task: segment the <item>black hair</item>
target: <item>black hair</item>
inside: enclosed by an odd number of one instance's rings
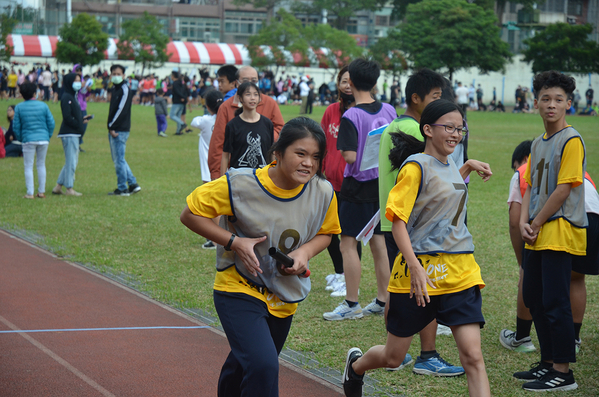
[[[357,58],[349,64],[348,70],[350,74],[350,78],[355,88],[360,91],[365,91],[369,92],[375,86],[380,75],[380,64],[377,62],[372,60],[368,60],[364,58]]]
[[[426,68],[422,68],[410,76],[405,87],[405,102],[409,107],[412,102],[412,98],[413,94],[417,94],[422,101],[433,89],[438,88],[445,90],[445,79],[438,73]]]
[[[536,99],[542,89],[557,87],[562,88],[567,95],[571,95],[576,88],[576,83],[574,78],[554,70],[542,72],[536,75],[533,80],[533,86]]]
[[[240,103],[242,103],[241,99],[246,91],[251,87],[255,88],[258,93],[258,94],[261,101],[261,95],[260,91],[258,87],[255,83],[251,82],[244,82],[239,86],[236,94],[240,99]],[[240,107],[240,108],[236,110],[235,115],[240,115],[243,111],[243,107]]]
[[[341,68],[337,76],[336,82],[337,84],[337,91],[338,101],[339,101],[341,105],[339,111],[340,109],[340,116],[343,116],[344,112],[349,109],[351,103],[350,103],[341,95],[341,91],[339,88],[341,80],[344,74],[349,71],[349,66],[347,65]]]
[[[125,67],[119,64],[113,64],[112,66],[111,64],[110,70],[111,74],[117,68],[121,69],[122,73],[125,74]]]
[[[156,94],[159,95],[164,95],[164,91],[160,88],[156,90]]]
[[[206,106],[212,111],[216,114],[220,106],[223,102],[224,95],[218,90],[211,88],[206,93],[204,97]]]
[[[463,119],[464,115],[460,106],[455,103],[444,99],[439,99],[428,104],[425,108],[421,116],[420,123],[420,131],[424,139],[424,143],[417,138],[402,132],[396,133],[391,133],[391,135],[394,146],[389,155],[393,169],[399,169],[407,158],[412,155],[424,151],[426,144],[426,136],[423,129],[424,125],[430,125],[434,123],[446,114],[456,111],[458,111]]]
[[[225,65],[220,68],[219,68],[217,72],[217,76],[222,77],[226,77],[229,83],[232,83],[237,80],[236,75],[237,77],[238,68],[233,65]]]
[[[456,97],[455,92],[451,83],[447,78],[443,77],[443,79],[445,83],[442,89],[441,99],[444,99],[455,103],[456,101]]]
[[[531,140],[527,140],[520,143],[515,149],[513,153],[512,158],[511,166],[515,171],[516,167],[514,165],[515,162],[521,163],[529,156],[531,152],[531,148],[533,141]]]
[[[22,96],[24,100],[29,100],[34,97],[36,93],[38,88],[36,84],[28,81],[27,80],[20,85],[19,89]]]
[[[285,124],[280,132],[278,139],[269,150],[269,157],[273,156],[276,151],[282,155],[283,155],[288,147],[298,140],[310,137],[316,140],[318,147],[319,164],[316,173],[317,176],[324,178],[322,171],[322,163],[326,153],[326,137],[324,132],[319,123],[309,118],[300,116],[289,121]]]
[[[14,113],[15,107],[15,105],[10,105],[7,107],[7,111],[8,109],[12,109]],[[10,123],[12,120],[8,118],[8,114],[7,116],[7,121]],[[14,114],[13,117],[14,119]]]

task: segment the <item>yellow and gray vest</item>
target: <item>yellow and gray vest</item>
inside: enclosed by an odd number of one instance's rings
[[[546,139],[543,135],[535,139],[532,144],[530,161],[531,167],[530,174],[532,183],[530,200],[529,217],[531,221],[537,216],[551,195],[556,189],[563,151],[567,143],[572,139],[580,139],[584,148],[584,142],[578,132],[573,127],[567,127]],[[584,183],[572,189],[568,197],[558,211],[547,220],[549,221],[559,218],[564,218],[574,226],[582,228],[587,227],[588,221],[585,209],[584,194]],[[584,174],[586,170],[586,155],[582,158],[583,166],[581,177],[584,181]]]
[[[266,236],[266,240],[255,246],[254,250],[263,272],[255,277],[248,273],[240,258],[232,251],[225,251],[222,246],[217,246],[217,270],[222,271],[235,264],[237,272],[257,287],[264,287],[284,302],[293,303],[305,299],[311,287],[310,279],[288,274],[278,269],[275,260],[268,255],[269,247],[277,247],[286,254],[306,243],[316,236],[322,226],[333,197],[334,192],[331,183],[315,175],[295,197],[285,199],[272,195],[259,181],[254,169],[241,168],[231,169],[226,173],[229,186],[231,208],[234,215],[230,217],[221,217],[221,226],[241,237],[255,238]]]
[[[409,156],[401,167],[410,162],[419,164],[421,171],[421,180],[418,194],[407,224],[407,229],[415,255],[441,253],[472,253],[474,249],[472,237],[464,223],[465,219],[468,191],[463,179],[452,158],[448,155],[448,163],[444,164],[432,156],[422,153]]]

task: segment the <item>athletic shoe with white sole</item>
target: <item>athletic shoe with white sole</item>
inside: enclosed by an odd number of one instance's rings
[[[364,315],[381,314],[384,314],[385,308],[384,306],[380,306],[376,301],[376,298],[364,308],[363,307],[362,311]]]
[[[402,369],[413,362],[413,360],[412,356],[408,353],[406,353],[405,357],[400,366],[393,368],[384,368],[388,371],[397,371]]]
[[[507,349],[512,350],[518,352],[527,353],[535,351],[536,347],[532,343],[530,336],[523,338],[519,340],[516,340],[516,333],[508,329],[504,329],[500,332],[499,339],[501,345]]]
[[[575,390],[578,386],[574,378],[572,369],[566,374],[565,374],[554,369],[550,368],[547,373],[538,379],[531,382],[527,382],[521,386],[525,390],[538,392],[553,391],[564,391]]]
[[[338,321],[342,320],[362,318],[363,314],[361,307],[359,303],[352,308],[349,307],[348,303],[344,300],[340,305],[331,312],[327,312],[323,314],[323,319],[331,321]]]
[[[552,364],[541,361],[542,362],[537,362],[531,365],[531,369],[527,371],[522,371],[514,373],[513,377],[520,380],[525,380],[532,381],[536,380],[540,378],[549,372],[549,370],[553,368]]]
[[[579,339],[575,339],[575,353],[578,354],[579,354],[582,342],[580,338]]]
[[[449,377],[458,376],[464,374],[465,372],[464,368],[460,366],[455,366],[445,361],[437,352],[434,356],[428,359],[422,359],[419,355],[417,358],[413,370],[414,373],[424,375],[428,375],[444,377]]]
[[[436,334],[439,335],[452,335],[452,332],[450,327],[440,324],[438,324]]]
[[[333,291],[338,288],[339,284],[345,284],[345,279],[343,274],[333,274],[335,275],[331,275],[327,276],[327,285],[325,288],[326,291]],[[329,276],[334,276],[329,280],[328,278]]]
[[[346,284],[345,282],[335,283],[333,292],[329,295],[332,297],[345,297],[347,293],[346,288]]]
[[[362,395],[363,379],[364,375],[357,375],[352,368],[352,364],[363,355],[362,351],[358,348],[351,348],[347,354],[346,363],[344,371],[342,380],[344,391],[346,397],[361,397]]]

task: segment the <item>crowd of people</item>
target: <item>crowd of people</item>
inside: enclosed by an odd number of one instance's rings
[[[488,163],[468,158],[466,109],[484,110],[482,87],[454,85],[437,72],[422,68],[410,76],[405,87],[405,113],[398,117],[399,85],[394,80],[388,105],[376,91],[381,67],[375,61],[359,58],[340,70],[333,85],[325,84],[318,91],[319,99],[330,102],[320,124],[302,115],[285,123],[278,105],[280,95],[300,101],[300,114],[310,113],[309,92],[314,90],[309,76],[282,78],[275,85],[273,76],[248,66],[226,65],[218,69],[215,80],[204,75],[197,80],[175,70],[161,81],[151,74],[142,79],[128,74],[122,65],[112,64],[105,90],[105,71],[85,77],[79,64],[56,80],[62,116],[59,132],[66,160],[52,191],[55,195],[82,196],[73,187],[84,130],[94,116],[85,114],[87,100],[108,100],[107,132],[118,185],[111,195],[128,196],[142,190],[124,156],[130,132],[132,104],[154,106],[158,137],[166,136],[167,116],[177,124],[176,136],[189,130],[184,115],[195,90],[207,112],[189,123],[200,131],[199,158],[203,183],[188,196],[180,221],[191,230],[206,238],[203,248],[217,249],[214,303],[232,350],[222,368],[218,386],[218,396],[243,395],[278,396],[278,356],[286,340],[297,306],[310,293],[309,260],[327,248],[335,271],[326,277],[328,291],[343,302],[322,317],[327,321],[343,321],[378,315],[385,317],[387,336],[385,345],[371,347],[365,354],[355,346],[347,354],[342,383],[346,396],[361,396],[365,372],[374,369],[399,370],[413,363],[414,374],[449,377],[466,374],[470,396],[491,396],[482,350],[480,330],[485,324],[480,290],[485,286],[467,225],[468,183],[473,172],[487,182],[493,173]],[[542,359],[527,370],[512,374],[530,391],[572,390],[578,387],[568,363],[576,362],[586,298],[584,275],[599,275],[599,196],[587,171],[583,137],[564,120],[575,96],[575,79],[553,70],[535,75],[533,105],[543,120],[545,133],[533,142],[524,143],[515,150],[511,165],[516,171],[511,183],[509,201],[510,236],[521,270],[517,306],[517,330],[502,329],[499,339],[503,347],[520,352],[535,351],[529,335],[534,321]],[[17,88],[24,101],[6,111],[11,124],[5,137],[7,155],[23,155],[27,199],[45,198],[45,158],[56,123],[47,105],[35,97],[50,101],[55,90],[50,67],[40,72],[41,81],[27,78]],[[362,243],[370,245],[378,290],[363,308],[359,301]],[[436,351],[437,333],[453,333],[461,365],[450,364]],[[407,353],[414,334],[420,334],[420,353],[415,360]],[[36,160],[38,183],[36,194],[32,169]],[[587,107],[593,103],[592,89],[586,93]],[[526,100],[527,90],[517,93]]]

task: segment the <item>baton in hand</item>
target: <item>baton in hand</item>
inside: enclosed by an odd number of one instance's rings
[[[281,263],[284,267],[289,268],[294,265],[294,259],[290,257],[284,253],[279,249],[275,247],[269,247],[269,255],[279,263]],[[303,277],[309,277],[311,273],[309,269],[308,269],[299,276]]]

